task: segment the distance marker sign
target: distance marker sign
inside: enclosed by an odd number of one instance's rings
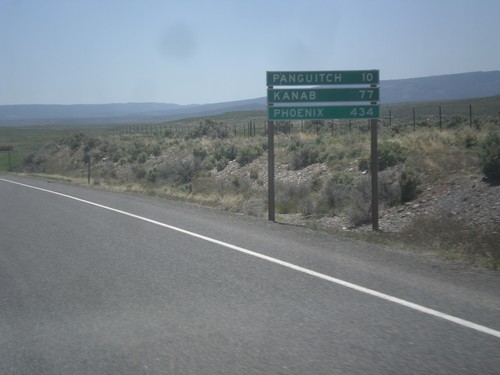
[[[267,97],[269,103],[282,103],[305,102],[357,102],[362,101],[366,102],[377,101],[379,100],[379,88],[339,88],[335,89],[269,89]]]
[[[371,119],[378,118],[380,114],[378,103],[380,99],[379,85],[379,70],[355,70],[353,71],[270,71],[266,73],[268,113],[268,120],[319,120],[342,119]],[[275,86],[285,86],[288,88],[275,88]],[[299,86],[312,86],[303,89]],[[359,102],[359,105],[352,105]]]
[[[275,203],[274,166],[275,160],[274,145],[275,121],[331,120],[338,119],[370,119],[371,139],[371,158],[372,204],[371,208],[373,229],[378,231],[378,209],[377,120],[380,116],[379,70],[355,70],[351,71],[266,71],[267,95],[268,127],[267,133],[268,139],[268,217],[270,221],[275,221]]]
[[[361,70],[359,71],[282,71],[268,71],[266,77],[267,86],[301,86],[308,85],[312,86],[317,85],[364,85],[379,84],[379,70]]]
[[[286,106],[276,107],[272,106],[268,108],[268,120],[316,120],[339,119],[362,119],[379,118],[379,105],[357,105],[355,106]]]

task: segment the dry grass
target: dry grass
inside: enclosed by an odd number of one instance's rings
[[[267,155],[261,155],[267,144],[267,137],[258,133],[257,137],[247,138],[237,137],[214,139],[206,136],[192,139],[159,137],[139,135],[103,135],[99,140],[113,144],[117,159],[109,155],[110,147],[105,150],[102,146],[94,149],[96,160],[92,169],[92,183],[99,187],[119,191],[147,194],[170,199],[181,200],[261,217],[265,214],[267,204],[263,192],[267,174],[262,169],[267,160]],[[305,217],[320,216],[345,216],[354,225],[361,225],[370,220],[370,187],[366,175],[358,169],[360,160],[370,158],[370,135],[365,124],[356,124],[350,127],[345,123],[338,123],[332,134],[328,128],[304,133],[278,134],[275,139],[276,171],[280,168],[296,178],[277,183],[276,196],[278,213]],[[498,122],[489,120],[481,123],[481,130],[462,125],[444,130],[428,127],[402,127],[398,134],[391,128],[380,126],[379,144],[395,142],[402,145],[407,155],[405,161],[379,176],[382,209],[401,204],[400,177],[403,170],[415,170],[424,189],[432,186],[432,192],[440,183],[445,190],[444,181],[451,176],[480,174],[477,146],[490,130],[498,131]],[[497,232],[486,232],[479,228],[468,228],[461,223],[453,223],[441,217],[421,217],[401,237],[409,241],[422,237],[424,246],[435,246],[475,263],[485,262],[492,265],[500,259],[500,253],[494,249],[499,240]],[[76,149],[54,143],[49,147],[41,148],[36,157],[43,161],[35,166],[57,178],[86,186],[86,170],[83,164],[83,145]],[[314,187],[304,176],[307,168],[290,171],[292,153],[305,150],[317,153],[327,172],[316,179]],[[231,162],[239,158],[249,164]],[[244,150],[260,152],[246,155]],[[151,152],[160,147],[160,154]],[[218,170],[218,164],[223,164],[222,170]],[[335,184],[328,182],[334,176]]]
[[[449,259],[468,263],[477,266],[495,269],[500,269],[500,232],[497,228],[477,227],[454,218],[446,214],[442,214],[437,216],[420,216],[408,227],[399,235],[399,238],[421,248],[430,248],[439,251],[442,256]]]

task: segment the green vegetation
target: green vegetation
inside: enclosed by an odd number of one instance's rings
[[[490,133],[484,140],[481,144],[479,152],[480,158],[480,163],[482,170],[484,174],[487,179],[494,183],[500,183],[500,135],[497,131],[497,133]]]
[[[186,200],[265,218],[267,203],[267,142],[265,112],[228,113],[207,119],[191,119],[159,124],[75,127],[65,126],[0,128],[0,145],[13,145],[12,162],[14,171],[63,176],[76,182],[86,183],[87,163],[91,163],[92,183],[103,187]],[[314,227],[320,218],[342,218],[348,227],[353,228],[369,223],[371,218],[371,188],[369,175],[370,133],[367,121],[278,122],[275,141],[276,163],[276,208],[281,220],[297,216]],[[445,186],[447,179],[456,176],[484,176],[492,183],[499,183],[500,137],[499,121],[496,117],[475,115],[472,122],[463,114],[442,116],[441,121],[434,115],[420,115],[415,122],[407,116],[397,117],[397,113],[412,113],[410,104],[398,107],[390,106],[392,118],[383,118],[379,125],[379,199],[382,214],[393,208],[404,209],[430,187]],[[476,246],[482,259],[489,259],[490,264],[499,264],[500,255],[496,248],[500,239],[498,232],[484,227],[467,236],[452,234],[467,224],[459,220],[454,226],[443,229],[436,222],[447,223],[443,218],[421,216],[403,234],[415,244],[415,233],[420,238],[433,239],[433,246],[473,253]],[[7,171],[7,154],[0,154],[0,170]],[[454,103],[442,105],[448,112]],[[424,110],[422,104],[416,112]],[[381,113],[389,112],[386,106]]]
[[[78,133],[91,134],[96,137],[106,136],[110,128],[107,126],[86,126],[88,127],[61,125],[52,125],[50,126],[20,126],[0,127],[0,145],[10,145],[14,147],[14,151],[11,154],[11,163],[13,170],[20,170],[24,159],[31,154],[37,152],[46,144],[57,141],[65,137],[72,137]],[[8,157],[7,153],[0,153],[0,171],[7,171],[8,167]]]

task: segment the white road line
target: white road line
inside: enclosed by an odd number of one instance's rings
[[[259,253],[215,239],[160,222],[144,217],[86,200],[54,191],[5,179],[0,178],[0,181],[6,182],[56,195],[94,206],[127,216],[172,230],[240,252],[246,254],[307,274],[369,295],[383,299],[432,316],[487,334],[500,338],[500,331],[469,321],[402,299],[333,277],[299,266]]]

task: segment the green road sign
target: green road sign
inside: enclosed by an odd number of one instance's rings
[[[270,89],[267,96],[268,103],[282,103],[305,102],[336,102],[343,101],[347,102],[364,101],[364,102],[379,101],[379,88],[340,88],[336,89]]]
[[[316,85],[348,85],[352,84],[363,85],[379,84],[379,70],[360,70],[358,71],[275,71],[268,71],[266,77],[267,86],[293,86]]]
[[[379,105],[350,105],[348,106],[274,106],[268,107],[268,120],[317,120],[340,119],[362,119],[379,118]]]

